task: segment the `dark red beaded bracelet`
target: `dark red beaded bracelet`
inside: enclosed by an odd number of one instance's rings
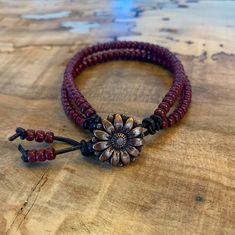
[[[120,41],[94,45],[84,49],[79,52],[69,61],[64,74],[64,79],[61,91],[61,98],[64,109],[67,115],[79,126],[90,131],[93,135],[92,139],[88,141],[83,140],[79,142],[75,140],[55,135],[51,132],[28,130],[21,128],[17,128],[15,134],[9,138],[10,142],[18,137],[31,141],[51,143],[55,141],[61,141],[72,146],[58,150],[51,148],[40,150],[25,150],[20,144],[18,148],[22,155],[22,160],[26,162],[32,162],[49,160],[53,160],[57,155],[80,149],[84,156],[95,156],[102,161],[108,161],[113,165],[127,165],[130,161],[134,161],[141,151],[143,143],[143,138],[148,135],[153,135],[158,131],[172,126],[181,120],[187,111],[191,101],[191,86],[182,64],[176,56],[167,49],[154,44],[130,41]],[[123,114],[119,114],[109,115],[105,120],[100,117],[75,85],[74,80],[84,69],[94,65],[113,60],[135,60],[157,64],[170,71],[173,75],[174,80],[170,89],[151,116],[143,119],[142,123],[138,123],[134,118]],[[176,106],[171,113],[170,111],[174,104]]]

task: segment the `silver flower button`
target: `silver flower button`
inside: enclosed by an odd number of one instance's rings
[[[128,117],[124,115],[116,114],[115,115],[111,115],[106,119],[102,119],[101,123],[97,124],[97,129],[94,130],[93,145],[93,149],[95,150],[95,154],[98,156],[101,161],[110,161],[111,164],[115,166],[118,165],[126,165],[130,163],[130,161],[134,161],[139,154],[141,150],[143,143],[143,138],[142,127],[135,121],[133,117]]]

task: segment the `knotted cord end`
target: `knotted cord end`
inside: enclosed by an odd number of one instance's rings
[[[26,130],[23,128],[19,127],[17,128],[16,129],[16,133],[8,138],[10,140],[8,141],[13,141],[17,138],[20,137],[22,140],[26,138]]]
[[[144,132],[144,136],[147,136],[149,134],[153,135],[154,134],[161,129],[162,129],[162,125],[163,121],[161,117],[161,116],[153,114],[149,117],[145,118],[142,122],[142,127],[146,129],[148,129]]]
[[[100,121],[101,120],[100,115],[99,117],[96,113],[95,115],[89,118],[86,118],[83,125],[83,128],[88,129],[92,134],[97,125]]]
[[[35,131],[30,129],[26,130],[20,127],[18,127],[15,134],[9,137],[9,141],[12,141],[19,137],[24,140],[30,141],[34,140],[37,142],[41,142],[52,143],[55,141],[54,140],[66,143],[72,146],[65,148],[56,150],[52,147],[44,149],[34,150],[25,150],[21,144],[18,145],[18,150],[20,151],[21,155],[21,159],[25,162],[40,162],[48,160],[54,160],[56,157],[56,155],[65,154],[63,153],[71,152],[76,150],[80,150],[83,155],[86,156],[90,156],[94,154],[94,151],[92,147],[92,141],[90,140],[88,141],[82,140],[79,142],[73,139],[61,136],[56,136],[51,132],[45,132],[41,130]],[[98,119],[98,117],[95,117],[95,123]],[[94,123],[94,119],[90,124]]]

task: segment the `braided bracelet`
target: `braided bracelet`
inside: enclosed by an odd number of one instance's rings
[[[167,49],[156,45],[142,42],[122,41],[94,45],[80,51],[69,61],[64,74],[64,79],[61,91],[61,98],[64,109],[67,115],[79,126],[93,133],[93,137],[90,141],[81,140],[80,142],[66,137],[56,136],[51,132],[28,130],[18,127],[14,135],[9,138],[10,142],[18,137],[31,141],[51,143],[55,141],[60,141],[69,144],[67,148],[56,150],[52,148],[37,150],[25,150],[20,144],[18,148],[22,155],[21,157],[24,162],[35,162],[55,159],[57,155],[76,150],[80,150],[84,156],[92,156],[97,158],[102,161],[107,161],[114,165],[122,166],[134,161],[141,151],[143,143],[143,138],[148,135],[153,135],[158,131],[172,126],[181,120],[188,109],[191,99],[191,87],[183,66],[177,57]],[[154,112],[150,117],[143,119],[142,123],[138,123],[133,117],[122,114],[109,115],[106,119],[102,119],[96,112],[89,103],[76,86],[74,82],[75,78],[87,67],[112,60],[136,60],[160,65],[171,72],[174,78],[172,86]],[[174,104],[174,111],[169,112]]]

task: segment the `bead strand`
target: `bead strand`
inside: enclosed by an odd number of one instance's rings
[[[115,47],[115,43],[109,43],[107,47],[104,43],[98,46],[100,47],[95,47],[95,46],[82,50],[80,53],[76,54],[67,67],[65,74],[69,74],[67,77],[66,75],[64,79],[68,81],[68,85],[67,85],[69,93],[73,96],[77,93],[78,96],[82,96],[81,94],[74,84],[73,80],[73,76],[77,76],[76,71],[76,70],[79,65],[79,71],[80,73],[83,68],[88,66],[87,62],[82,61],[82,59],[89,55],[93,53],[97,53],[97,51],[105,50],[109,50],[115,48],[126,48],[130,47],[131,43],[127,43],[123,42],[118,44],[120,45]],[[174,63],[178,65],[180,63],[175,56],[166,49],[153,45],[150,44],[149,46],[152,51],[155,46],[155,51],[153,52],[159,51],[159,56],[168,55],[168,61],[170,57]],[[103,62],[107,59],[106,55],[102,57],[102,54],[98,54],[100,55],[97,55],[98,62]],[[141,43],[141,45],[139,48],[143,49],[148,47],[144,45],[146,44]],[[117,58],[120,54],[117,50],[114,54]],[[143,59],[147,59],[149,57],[146,57],[146,52],[145,54],[145,58],[143,53]],[[160,60],[160,61],[164,62],[165,57]],[[90,104],[85,100],[85,102],[89,104],[88,105],[90,108]],[[132,46],[132,48],[136,48],[136,46]],[[163,66],[163,62],[159,64]],[[76,69],[73,68],[77,65]],[[177,80],[177,75],[176,78]]]
[[[25,130],[24,128],[18,127],[16,130],[16,134],[15,134],[9,138],[10,142],[19,137],[23,140],[26,139],[27,141],[31,141],[36,140],[34,141],[39,142],[52,143],[53,142],[55,137],[53,132],[47,131],[49,132],[47,132],[40,130],[34,131],[36,130],[30,129]]]
[[[85,120],[84,116],[80,113],[72,103],[68,97],[67,91],[64,86],[63,88],[62,86],[61,93],[61,98],[62,102],[65,112],[68,116],[70,118],[79,126],[82,127]]]
[[[26,150],[26,156],[22,155],[22,160],[25,162],[40,162],[48,160],[48,161],[53,160],[56,158],[55,149],[53,148],[46,148],[48,149],[36,150]]]
[[[75,55],[70,61],[66,69],[62,90],[65,94],[62,99],[63,106],[68,116],[74,120],[79,126],[83,126],[86,119],[96,115],[96,111],[91,106],[75,85],[74,81],[75,77],[81,73],[85,69],[90,66],[112,60],[138,60],[148,62],[159,65],[167,69],[173,73],[174,80],[172,86],[154,112],[154,114],[162,118],[162,128],[166,128],[172,126],[182,118],[186,112],[191,100],[191,87],[184,84],[190,84],[185,73],[183,66],[176,56],[167,49],[150,43],[130,42],[122,41],[124,42],[114,42],[95,45],[82,50]],[[179,98],[180,101],[176,109],[170,114],[168,114],[171,108],[176,102]]]

